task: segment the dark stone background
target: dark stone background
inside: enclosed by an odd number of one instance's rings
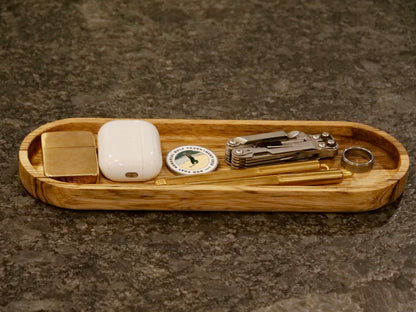
[[[416,311],[415,155],[416,107],[416,2],[412,0],[358,1],[301,0],[205,1],[178,0],[164,1],[33,0],[29,1],[1,0],[0,5],[0,249],[0,311],[305,311]],[[365,123],[387,131],[403,143],[410,154],[412,166],[406,191],[400,201],[373,212],[354,214],[303,213],[118,212],[80,212],[58,209],[39,202],[27,194],[19,181],[17,156],[20,142],[30,131],[47,122],[68,117],[123,117],[146,118],[342,120]]]

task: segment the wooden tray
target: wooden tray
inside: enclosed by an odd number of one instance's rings
[[[219,158],[219,170],[230,170],[224,161],[225,142],[229,139],[237,136],[282,130],[298,130],[308,133],[330,132],[341,146],[336,158],[322,161],[332,168],[339,168],[342,151],[349,146],[360,146],[370,149],[375,156],[374,168],[368,172],[357,174],[338,184],[317,186],[215,186],[215,184],[178,186],[155,186],[152,181],[142,183],[115,183],[100,176],[98,184],[81,184],[62,182],[44,176],[40,137],[42,133],[50,131],[86,130],[96,134],[101,126],[112,119],[96,118],[71,118],[48,123],[31,132],[22,142],[19,153],[20,179],[30,194],[44,202],[59,207],[75,209],[134,210],[184,210],[207,211],[300,211],[353,212],[373,210],[396,200],[403,192],[406,184],[409,162],[408,154],[402,144],[385,132],[363,124],[333,121],[279,121],[193,120],[159,119],[146,120],[156,125],[160,133],[163,156],[165,157],[170,150],[181,145],[201,145],[214,151]],[[164,166],[158,178],[174,175]]]

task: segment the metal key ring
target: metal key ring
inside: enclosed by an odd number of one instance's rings
[[[350,171],[360,173],[369,171],[372,167],[374,162],[374,156],[371,151],[365,148],[361,147],[351,147],[344,150],[342,157],[341,164],[342,162],[343,167]],[[349,159],[350,156],[358,156],[362,157],[368,161],[366,162],[355,162]]]

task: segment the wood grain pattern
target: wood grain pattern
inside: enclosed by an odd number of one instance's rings
[[[226,140],[233,137],[280,130],[298,130],[308,133],[330,132],[340,145],[340,153],[333,159],[323,161],[332,168],[340,168],[341,151],[350,146],[361,146],[370,149],[376,157],[373,169],[366,173],[356,174],[352,177],[334,185],[308,186],[288,186],[202,185],[175,185],[157,186],[151,181],[143,183],[118,183],[107,180],[101,175],[97,184],[81,184],[61,182],[44,176],[40,137],[42,133],[50,131],[86,130],[96,134],[101,126],[112,119],[102,118],[71,118],[48,123],[34,130],[25,138],[20,147],[19,154],[20,177],[23,185],[31,195],[46,203],[59,207],[75,209],[137,210],[262,211],[308,211],[349,212],[366,211],[379,208],[397,199],[405,189],[409,165],[409,157],[403,145],[384,131],[365,125],[351,122],[325,121],[202,120],[155,119],[147,120],[158,128],[161,138],[162,152],[165,158],[171,148],[186,144],[201,145],[214,151],[219,158],[220,164],[218,170],[230,170],[224,161],[224,152]],[[158,178],[174,176],[164,165]]]

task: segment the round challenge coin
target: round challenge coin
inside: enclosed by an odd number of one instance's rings
[[[218,165],[218,159],[216,155],[211,151],[203,147],[194,145],[189,145],[185,146],[181,146],[174,149],[169,152],[166,159],[166,163],[169,169],[174,172],[179,174],[186,175],[199,174],[206,173],[212,171],[216,169]]]

